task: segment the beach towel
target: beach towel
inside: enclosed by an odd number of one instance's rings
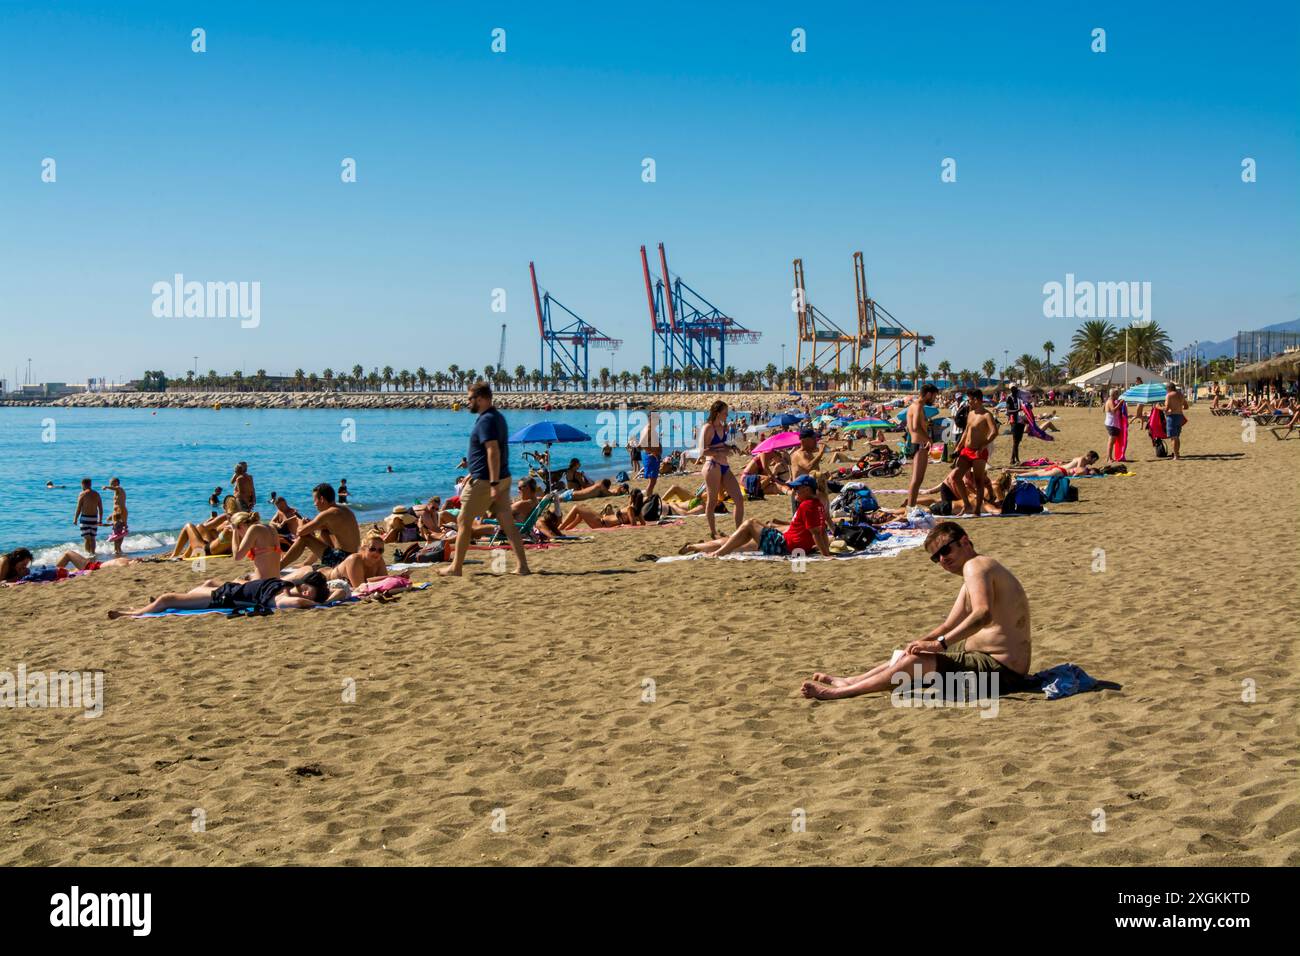
[[[1115,456],[1117,460],[1124,460],[1126,456],[1128,436],[1128,411],[1126,402],[1120,401],[1117,406],[1116,417],[1120,433],[1115,442]]]
[[[1054,441],[1054,437],[1042,429],[1037,423],[1032,412],[1030,405],[1026,402],[1021,402],[1021,410],[1025,417],[1026,432],[1032,437],[1047,441]]]
[[[862,551],[833,556],[828,559],[814,552],[802,559],[811,562],[824,562],[893,557],[907,550],[921,546],[925,536],[920,534],[894,534],[880,537],[868,548]],[[790,556],[766,555],[759,551],[733,553],[715,560],[786,562],[791,560]],[[709,556],[697,553],[693,554],[660,557],[656,563],[667,563],[700,559]]]
[[[1037,684],[1048,700],[1055,700],[1092,690],[1097,686],[1097,680],[1089,675],[1080,667],[1072,663],[1065,663],[1032,675],[1026,683]]]

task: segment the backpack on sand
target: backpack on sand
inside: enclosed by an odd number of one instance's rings
[[[656,493],[649,496],[643,503],[641,510],[641,515],[642,519],[648,522],[656,522],[660,520],[662,515],[662,503],[660,495]]]

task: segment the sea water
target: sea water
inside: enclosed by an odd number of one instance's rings
[[[126,552],[149,552],[173,545],[180,526],[210,517],[208,499],[218,485],[228,495],[235,463],[246,460],[255,483],[259,511],[267,519],[274,510],[268,499],[274,491],[309,518],[314,512],[310,491],[317,483],[348,479],[349,504],[363,521],[387,514],[395,504],[412,505],[434,494],[451,495],[475,416],[466,411],[333,409],[111,409],[44,407],[0,407],[0,553],[22,546],[33,550],[36,565],[51,563],[63,550],[82,548],[73,519],[81,478],[89,477],[103,498],[106,521],[112,509],[112,492],[100,490],[115,476],[126,490],[130,532],[123,545]],[[610,423],[616,413],[593,410],[519,411],[504,411],[511,434],[531,423],[544,420],[567,422],[591,436],[593,441],[552,445],[552,468],[565,467],[572,456],[580,459],[586,474],[596,480],[630,468],[629,455]],[[517,478],[528,473],[522,452],[542,446],[510,445],[510,473]],[[604,457],[596,440],[608,434],[615,445],[611,458]],[[107,528],[100,528],[99,553],[110,553]]]

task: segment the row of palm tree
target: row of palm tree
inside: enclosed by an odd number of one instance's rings
[[[557,363],[547,372],[518,365],[512,370],[487,366],[480,370],[453,365],[431,372],[422,366],[413,371],[355,365],[349,371],[326,368],[319,373],[296,369],[292,376],[271,376],[262,368],[249,377],[239,370],[223,376],[211,369],[204,375],[191,370],[181,379],[171,379],[170,385],[214,390],[371,392],[460,391],[481,378],[500,391],[537,391],[746,390],[897,388],[931,380],[931,369],[923,362],[908,370],[851,365],[841,370],[819,369],[810,364],[802,370],[771,364],[756,370],[654,369],[645,364],[638,370],[613,371],[605,366],[589,377],[568,373]],[[1169,337],[1155,322],[1119,329],[1104,320],[1085,321],[1075,333],[1063,365],[1051,362],[1057,346],[1050,340],[1043,343],[1044,360],[1027,352],[1000,370],[1000,381],[1019,380],[1033,386],[1050,387],[1104,362],[1124,359],[1127,335],[1127,359],[1157,371],[1170,357]],[[935,366],[937,380],[957,387],[992,381],[998,365],[990,358],[977,369],[955,369],[946,359]],[[162,371],[149,371],[140,386],[152,390],[170,383]]]

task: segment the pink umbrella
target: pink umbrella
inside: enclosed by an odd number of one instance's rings
[[[762,442],[752,450],[751,454],[754,455],[796,446],[800,444],[800,439],[797,432],[787,431],[775,434]]]

